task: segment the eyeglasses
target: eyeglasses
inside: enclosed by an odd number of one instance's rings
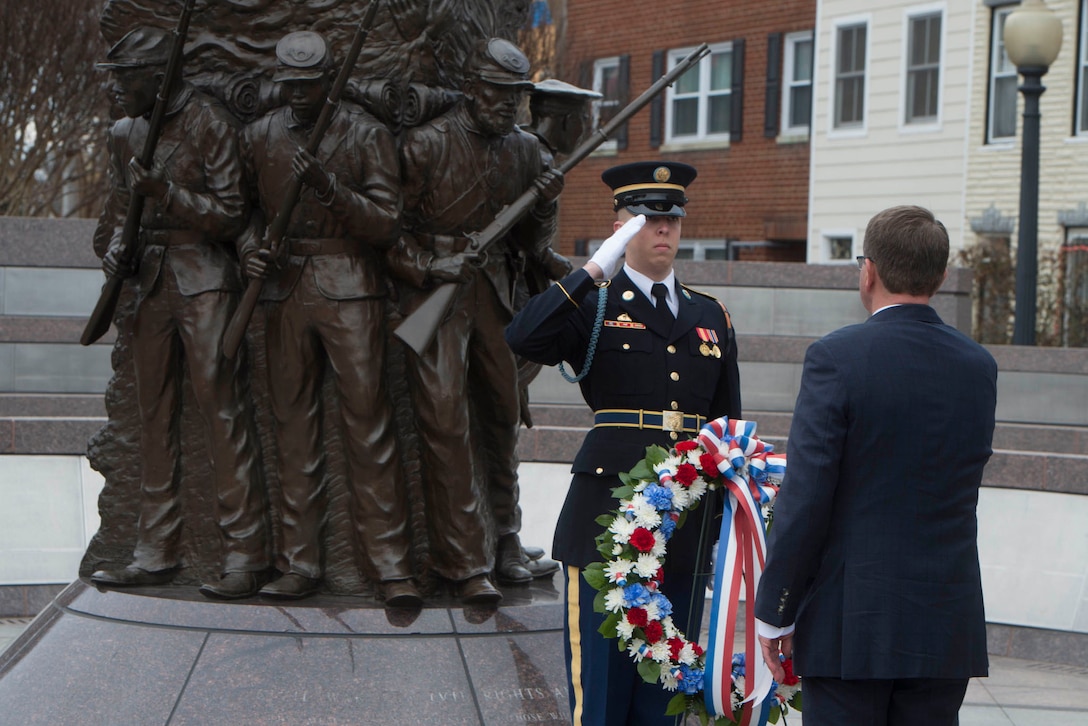
[[[864,268],[864,260],[868,259],[874,262],[871,257],[862,255],[856,257],[857,266],[860,271]]]

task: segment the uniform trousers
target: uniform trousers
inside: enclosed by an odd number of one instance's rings
[[[311,266],[307,264],[287,299],[271,305],[267,327],[268,364],[272,407],[275,417],[281,491],[282,545],[277,569],[319,580],[323,573],[320,540],[327,502],[324,482],[326,465],[322,384],[327,367],[333,377],[340,410],[342,439],[356,532],[373,571],[367,574],[383,581],[411,577],[406,503],[401,483],[391,405],[382,384],[385,355],[384,304],[381,299],[329,300],[318,288]]]
[[[645,683],[637,671],[637,665],[628,653],[617,648],[616,640],[604,638],[598,631],[605,618],[604,614],[595,612],[592,604],[598,592],[584,580],[580,567],[565,566],[566,606],[564,620],[566,639],[565,647],[572,726],[673,726],[678,719],[664,715],[669,702],[677,693],[666,691],[660,684]],[[667,571],[661,591],[669,597],[673,610],[672,619],[688,640],[697,642],[704,609],[706,576]],[[692,587],[696,589],[693,603]]]
[[[237,295],[222,291],[209,291],[189,296],[179,293],[174,271],[164,263],[155,287],[140,301],[134,315],[132,348],[140,422],[141,504],[137,541],[133,565],[149,571],[167,570],[179,564],[177,551],[182,522],[178,488],[178,447],[183,359],[188,369],[196,403],[205,429],[207,448],[213,471],[219,529],[223,538],[222,572],[258,571],[268,567],[264,496],[255,478],[256,466],[247,413],[238,387],[239,359],[229,360],[222,355],[222,336],[236,306]]]
[[[957,726],[959,713],[969,681],[968,679],[934,678],[920,678],[857,680],[817,677],[803,677],[802,686],[804,703],[803,718],[805,726],[889,726]]]

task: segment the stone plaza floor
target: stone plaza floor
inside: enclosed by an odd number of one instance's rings
[[[960,726],[1088,726],[1088,668],[1047,663],[995,656],[990,656],[990,677],[971,681],[960,715]],[[31,622],[32,618],[0,618],[0,653],[5,650]],[[785,726],[803,726],[803,715],[795,712],[787,718]]]

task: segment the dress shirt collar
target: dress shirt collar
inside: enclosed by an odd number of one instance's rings
[[[655,281],[635,270],[625,263],[623,270],[633,283],[656,308],[656,302],[652,296],[651,289]],[[667,288],[666,302],[675,317],[678,313],[679,303],[676,291],[674,270],[670,270],[669,274],[662,282]]]

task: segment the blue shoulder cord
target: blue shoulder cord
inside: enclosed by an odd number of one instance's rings
[[[588,373],[591,367],[605,315],[608,282],[598,287],[598,303],[595,320],[588,346],[583,371],[575,377],[567,372],[562,362],[558,364],[558,369],[564,379],[571,383],[576,383],[582,380]]]

